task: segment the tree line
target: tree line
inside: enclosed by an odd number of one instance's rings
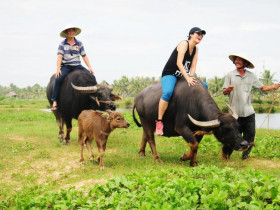
[[[39,99],[46,98],[46,87],[43,87],[38,84],[36,84],[32,86],[28,86],[24,88],[20,88],[15,85],[16,84],[11,83],[10,86],[7,87],[3,86],[0,85],[0,96],[2,99],[5,98],[8,93],[12,92],[12,91],[16,93],[18,98],[25,99]]]
[[[123,97],[133,97],[140,91],[149,85],[156,81],[160,81],[160,78],[151,77],[153,78],[145,77],[139,77],[129,78],[126,76],[122,76],[120,80],[115,80],[113,84],[114,90],[115,93],[120,95]],[[222,88],[224,81],[224,77],[221,78],[216,76],[213,78],[200,77],[198,74],[197,76],[199,79],[208,83],[209,91],[212,96],[215,97],[222,95]],[[264,85],[271,85],[276,82],[277,82],[274,78],[275,73],[271,74],[270,70],[265,70],[261,73],[260,80]],[[255,90],[251,93],[257,97],[259,97],[262,95],[267,94],[257,90]]]
[[[136,94],[149,85],[157,81],[160,81],[160,76],[159,78],[151,77],[138,77],[128,78],[127,76],[123,76],[118,80],[114,80],[112,85],[113,87],[113,92],[118,95],[122,96],[123,98],[130,97],[134,97]],[[32,86],[28,86],[24,88],[18,88],[15,84],[11,83],[9,87],[1,86],[0,84],[0,97],[5,98],[6,94],[12,91],[16,93],[18,98],[27,99],[35,99],[46,98],[46,87],[43,87],[38,84]],[[208,83],[209,91],[212,96],[215,97],[222,95],[222,87],[224,82],[224,78],[216,77],[208,79],[205,77],[201,77],[197,75],[198,78]],[[265,70],[261,73],[260,80],[264,85],[270,85],[277,82],[274,78],[275,73],[271,73],[270,70]],[[252,94],[254,98],[259,98],[264,95],[269,93],[263,93],[257,90],[253,90]]]

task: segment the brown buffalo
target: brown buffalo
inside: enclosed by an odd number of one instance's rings
[[[100,169],[104,169],[103,157],[105,152],[107,140],[111,132],[116,128],[128,128],[130,125],[124,118],[120,113],[108,111],[109,114],[105,114],[101,112],[90,110],[85,110],[79,115],[78,120],[79,129],[78,133],[79,143],[81,153],[81,157],[80,162],[84,164],[83,149],[85,143],[90,155],[90,159],[91,163],[94,159],[92,151],[91,144],[93,138],[96,142],[98,149],[99,156],[97,158],[97,162],[99,162]]]

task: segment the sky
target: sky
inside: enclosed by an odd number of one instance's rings
[[[58,45],[63,39],[58,35],[68,23],[82,28],[82,33],[76,37],[82,41],[98,82],[106,81],[110,83],[124,76],[131,78],[136,76],[145,77],[154,77],[159,78],[164,67],[171,53],[181,40],[186,40],[189,31],[192,27],[197,26],[205,30],[206,35],[198,46],[199,52],[196,73],[208,79],[218,76],[222,77],[235,68],[228,56],[235,53],[246,52],[256,67],[252,70],[259,78],[264,69],[270,70],[276,80],[280,81],[280,42],[279,38],[280,30],[279,0],[152,0],[82,0],[78,1],[50,0],[46,1],[32,0],[1,0],[0,5],[1,10],[0,17],[0,36],[1,44],[0,59],[1,63],[0,74],[0,86],[8,86],[12,83],[22,88],[36,84],[47,86],[50,78],[56,71],[56,62]],[[82,65],[86,66],[82,60]]]

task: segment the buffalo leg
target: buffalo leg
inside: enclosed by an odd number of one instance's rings
[[[94,162],[94,155],[93,154],[91,145],[92,139],[91,140],[87,137],[85,140],[85,143],[87,147],[89,154],[89,156],[90,162]]]
[[[186,126],[182,127],[184,128],[179,128],[175,130],[188,142],[188,143],[190,147],[190,150],[181,157],[180,160],[183,161],[190,160],[190,166],[194,166],[193,167],[198,165],[196,158],[198,149],[199,142],[193,135],[191,130]]]
[[[190,160],[190,166],[197,166],[198,164],[196,160],[197,153],[198,147],[198,142],[196,141],[193,143],[188,143],[190,147],[190,150],[181,157],[180,160],[183,161]]]
[[[227,161],[229,159],[231,154],[232,154],[233,150],[232,149],[225,146],[223,146],[222,149],[222,159]]]
[[[60,141],[61,143],[63,141],[64,137],[64,125],[65,123],[63,118],[61,116],[61,123],[59,127],[59,129],[60,129],[58,138]]]
[[[151,150],[153,154],[153,157],[155,162],[162,162],[162,161],[159,157],[156,149],[156,145],[155,141],[154,134],[152,131],[150,134],[146,134],[147,136],[147,140],[150,146]]]
[[[63,142],[64,145],[67,144],[71,143],[70,142],[70,134],[72,130],[72,122],[71,121],[73,120],[69,119],[67,119],[65,120],[67,129],[66,128],[66,132],[67,130],[65,138]]]
[[[142,141],[140,147],[139,152],[138,152],[140,156],[145,156],[145,148],[148,141],[150,147],[153,154],[154,161],[158,162],[162,162],[157,153],[155,140],[154,138],[154,134],[152,130],[144,128],[146,127],[144,126],[143,125],[143,130]]]
[[[106,140],[105,142],[101,142],[101,140],[99,140],[100,144],[98,144],[98,150],[99,156],[98,154],[97,161],[99,162],[99,166],[102,171],[104,169],[104,165],[103,158],[106,148]]]
[[[56,118],[56,121],[59,128],[59,132],[58,137],[59,141],[62,142],[64,138],[64,133],[63,129],[64,125],[64,120],[58,112],[57,110],[53,112]]]
[[[154,136],[150,139],[148,139],[148,142],[152,151],[154,160],[156,162],[162,162],[162,161],[159,157],[157,153],[155,141]]]
[[[145,131],[143,129],[142,140],[138,154],[140,155],[138,156],[144,157],[145,155],[145,150],[147,142],[147,136]]]
[[[80,149],[81,154],[80,163],[83,164],[85,163],[83,155],[84,142],[82,134],[81,137],[79,133],[79,140],[78,141]]]

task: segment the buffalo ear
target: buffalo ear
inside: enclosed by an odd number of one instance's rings
[[[116,117],[116,113],[110,110],[106,110],[107,114],[108,113],[110,117],[110,119],[114,119]]]
[[[107,120],[111,120],[111,119],[108,113],[103,113],[101,116],[105,118]]]
[[[208,132],[207,131],[203,131],[197,130],[199,131],[195,131],[193,135],[193,136],[200,135],[211,135],[214,133],[212,131]]]
[[[110,97],[112,101],[121,100],[123,99],[119,96],[112,94],[111,93]]]

